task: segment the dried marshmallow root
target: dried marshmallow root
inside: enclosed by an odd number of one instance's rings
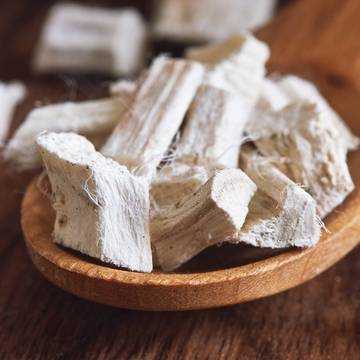
[[[173,138],[177,132],[203,78],[204,72],[203,66],[195,62],[184,60],[176,60],[160,57],[155,60],[136,90],[131,107],[124,115],[122,119],[109,138],[102,149],[103,155],[111,157],[131,170],[137,169],[139,174],[152,178],[156,171],[157,166],[166,152]]]
[[[172,208],[181,202],[185,198],[191,195],[207,182],[209,178],[213,175],[214,171],[203,166],[192,166],[179,162],[175,162],[161,168],[157,173],[151,184],[151,198],[152,214],[151,218],[157,217],[161,212],[165,212]]]
[[[195,164],[210,167],[236,167],[243,130],[249,118],[250,113],[258,98],[261,86],[265,73],[265,63],[269,55],[269,50],[267,46],[250,35],[237,35],[223,42],[212,45],[187,50],[187,58],[204,63],[208,67],[208,71],[189,112],[181,140],[176,150],[177,163],[185,163],[190,166]],[[195,182],[191,177],[190,182],[191,187],[194,191],[203,183]],[[187,193],[188,185],[184,179],[182,183]],[[171,179],[162,179],[166,185],[171,183]],[[163,185],[159,180],[152,188]],[[208,172],[208,168],[200,172]],[[171,194],[165,196],[164,197],[171,198]],[[183,190],[177,193],[182,194]],[[229,138],[234,140],[229,142]]]
[[[282,172],[295,182],[302,185],[313,197],[317,203],[319,216],[322,218],[329,214],[334,208],[341,204],[354,187],[346,161],[346,152],[340,135],[338,131],[329,120],[329,113],[323,111],[319,112],[318,106],[304,102],[291,104],[280,112],[266,112],[259,114],[258,121],[251,122],[248,129],[249,133],[255,140],[256,146],[263,155],[268,157]]]
[[[238,164],[241,138],[247,120],[243,115],[241,107],[235,96],[223,90],[206,85],[201,85],[187,113],[185,125],[175,151],[176,158],[174,162],[161,168],[151,185],[151,191],[154,207],[167,211],[167,206],[171,206],[199,189],[212,175],[215,168],[236,168]]]
[[[294,102],[302,101],[306,101],[316,104],[318,112],[324,112],[328,118],[328,119],[338,131],[340,138],[344,145],[347,151],[356,150],[360,144],[360,139],[354,135],[340,116],[332,108],[313,83],[293,75],[288,75],[275,80],[265,79],[261,92],[260,99],[253,117],[253,121],[257,121],[257,112],[265,110],[273,110],[277,111]]]
[[[326,113],[328,120],[332,122],[334,127],[336,127],[343,142],[347,150],[356,150],[360,144],[359,138],[353,135],[348,127],[338,114],[334,111],[316,87],[310,82],[295,76],[287,76],[280,79],[277,84],[281,88],[291,101],[298,101],[302,100],[314,103],[318,106],[318,111]]]
[[[74,103],[69,102],[45,106],[32,110],[9,142],[4,152],[5,159],[11,163],[17,170],[21,171],[36,168],[41,166],[41,158],[37,150],[35,141],[37,135],[44,131],[63,132],[75,132],[85,136],[97,146],[101,146],[120,120],[122,115],[129,106],[131,95],[123,93],[123,95],[115,97],[99,100]]]
[[[196,165],[202,165],[218,167],[233,168],[237,168],[242,135],[244,130],[247,119],[242,112],[241,104],[235,96],[223,90],[207,85],[202,85],[199,89],[188,111],[184,130],[181,136],[180,142],[176,150],[176,157],[178,161],[189,164]]]
[[[131,75],[141,70],[144,62],[146,45],[146,25],[137,10],[129,8],[118,10],[112,9],[110,10],[73,4],[56,4],[51,10],[42,32],[40,41],[34,56],[33,63],[34,69],[39,72],[64,71],[98,72],[116,75]]]
[[[158,5],[156,17],[153,32],[157,37],[180,41],[187,41],[192,42],[220,40],[244,30],[253,29],[262,25],[270,19],[276,4],[276,0],[186,0],[161,0]]]
[[[227,240],[236,232],[240,230],[248,212],[248,205],[256,189],[255,184],[239,169],[230,169],[217,172],[213,177],[192,196],[187,198],[180,204],[162,216],[152,220],[151,225],[151,237],[157,260],[162,268],[166,271],[174,270],[206,248],[210,246]]]
[[[126,80],[122,79],[112,83],[109,87],[109,91],[112,96],[123,96],[135,94],[134,93],[137,87],[137,83],[136,81]]]
[[[241,157],[241,166],[247,175],[254,181],[258,188],[258,190],[252,199],[249,206],[249,213],[242,229],[233,238],[234,243],[242,242],[259,247],[278,248],[295,247],[309,247],[313,246],[319,241],[321,226],[316,214],[316,202],[311,196],[274,166],[272,165],[270,160],[258,155],[255,151],[243,150]]]
[[[149,191],[147,182],[130,174],[127,169],[110,159],[107,159],[95,150],[94,146],[83,137],[72,133],[49,133],[40,135],[37,139],[38,147],[46,167],[53,191],[53,206],[56,212],[56,218],[53,236],[54,242],[114,265],[136,271],[148,272],[152,271],[152,257],[149,230]]]
[[[257,116],[256,118],[257,111],[270,111],[268,110],[278,111],[290,104],[290,100],[287,94],[285,94],[283,90],[279,87],[277,83],[271,79],[265,78],[261,87],[260,94],[259,98],[254,111],[254,115],[253,120],[257,122]]]
[[[7,84],[0,82],[0,146],[2,145],[6,138],[8,134],[12,119],[14,110],[18,103],[22,101],[25,96],[26,91],[24,85],[18,82],[14,82]]]
[[[186,54],[187,58],[204,63],[209,67],[209,71],[203,83],[219,88],[223,89],[235,94],[242,103],[244,107],[243,111],[249,113],[255,105],[258,99],[266,71],[265,64],[269,56],[269,49],[266,44],[247,34],[239,34],[231,37],[225,41],[196,48],[190,48]]]
[[[183,196],[195,191],[202,185],[206,174],[211,175],[214,168],[226,168],[237,167],[240,145],[244,128],[249,118],[251,111],[257,100],[265,72],[265,63],[269,54],[267,46],[251,36],[237,35],[222,43],[189,50],[187,56],[192,59],[205,63],[210,68],[189,110],[182,136],[176,150],[176,161],[171,165],[172,169],[166,171],[165,174],[174,173],[176,177],[175,181],[176,187],[171,185],[172,179],[163,176],[152,184],[152,191],[155,207],[167,206],[169,200],[181,200]],[[207,169],[196,169],[200,176],[192,174],[194,165],[203,166]],[[177,168],[181,162],[181,176]],[[184,169],[184,164],[188,165],[189,169]]]

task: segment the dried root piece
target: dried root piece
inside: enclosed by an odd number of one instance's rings
[[[192,165],[200,165],[218,167],[233,168],[237,168],[241,141],[241,137],[243,133],[247,119],[242,112],[241,104],[235,96],[223,90],[207,85],[202,85],[199,89],[195,98],[189,109],[187,116],[184,130],[176,150],[176,156],[178,161]]]
[[[183,60],[174,60],[164,57],[160,57],[155,60],[136,90],[131,107],[124,115],[121,121],[111,135],[102,149],[102,153],[113,158],[120,163],[127,166],[130,170],[138,169],[141,175],[152,177],[155,173],[157,166],[166,152],[173,138],[177,132],[203,78],[204,68],[199,63]]]
[[[131,96],[130,93],[115,97],[99,100],[74,103],[70,102],[45,106],[32,110],[9,142],[4,152],[5,159],[11,163],[14,167],[20,171],[36,168],[41,166],[41,158],[37,150],[35,142],[36,136],[42,132],[46,131],[63,132],[72,132],[79,133],[87,137],[97,146],[102,145],[107,137],[116,126],[129,105]]]
[[[346,151],[337,128],[331,123],[327,112],[319,112],[316,105],[304,102],[291,104],[280,112],[266,112],[259,114],[258,121],[251,122],[248,129],[249,133],[255,140],[256,145],[262,154],[270,158],[273,163],[285,174],[295,182],[301,184],[317,201],[319,217],[323,218],[344,201],[346,197],[354,188],[346,161]]]
[[[314,84],[299,77],[292,75],[288,75],[275,80],[265,79],[261,92],[260,98],[255,112],[253,115],[253,121],[257,121],[257,111],[270,110],[278,111],[286,106],[294,102],[303,101],[311,102],[317,106],[317,111],[325,113],[330,123],[338,130],[340,138],[344,145],[347,151],[356,150],[360,144],[360,139],[354,135],[340,116],[335,111],[321,94]]]
[[[243,112],[249,113],[255,105],[258,99],[263,80],[266,73],[265,64],[269,56],[269,49],[267,45],[250,35],[243,34],[234,36],[225,41],[214,44],[188,50],[186,54],[187,58],[201,62],[209,66],[209,71],[203,83],[223,89],[235,94],[242,103],[244,107]]]
[[[204,185],[213,174],[213,170],[208,169],[203,166],[192,166],[179,162],[175,162],[160,168],[151,184],[151,193],[153,212],[152,218],[158,216],[161,212],[165,212],[172,208],[181,202],[185,198],[192,195],[195,192],[203,185]]]
[[[249,205],[249,213],[243,227],[233,238],[233,242],[243,242],[257,247],[284,248],[293,246],[300,247],[309,247],[314,245],[319,241],[321,226],[316,214],[316,201],[306,192],[275,167],[272,165],[270,160],[258,155],[255,151],[247,150],[242,151],[241,160],[241,166],[248,176],[254,181],[258,188],[258,190]]]
[[[257,100],[261,85],[265,72],[265,63],[269,52],[267,46],[251,36],[240,35],[218,44],[189,50],[187,54],[189,58],[205,63],[210,68],[188,112],[184,130],[176,150],[176,160],[171,170],[163,172],[167,174],[176,174],[174,181],[178,186],[171,186],[172,179],[163,176],[152,185],[153,198],[156,207],[163,205],[171,199],[178,201],[185,195],[196,190],[203,184],[204,174],[211,175],[216,168],[237,167],[239,153],[243,132],[251,111]],[[190,169],[184,170],[184,164],[191,166],[198,165],[203,166],[203,170],[197,169],[201,176],[193,176]],[[187,181],[185,177],[190,174]],[[162,195],[157,199],[158,194]],[[180,166],[180,171],[176,168]]]
[[[14,110],[18,103],[22,101],[25,96],[26,91],[24,85],[18,82],[13,82],[9,84],[5,84],[0,82],[0,146],[2,145],[6,138],[8,134],[11,123]]]
[[[187,198],[175,208],[160,217],[152,219],[151,226],[151,237],[156,256],[161,267],[166,271],[174,270],[207,247],[227,240],[236,232],[241,229],[248,211],[248,205],[256,189],[255,184],[239,169],[230,169],[217,172],[213,177],[192,196]]]
[[[109,85],[109,90],[111,95],[114,96],[121,96],[132,95],[135,91],[138,85],[136,81],[126,80],[119,80]]]
[[[290,102],[299,101],[308,101],[316,104],[319,112],[324,112],[329,120],[338,131],[343,143],[347,150],[356,150],[360,144],[360,139],[353,135],[351,131],[346,124],[336,112],[331,107],[325,99],[320,93],[316,86],[310,82],[295,76],[287,76],[280,79],[277,84],[289,98]]]
[[[126,169],[110,159],[107,159],[97,152],[91,143],[81,136],[69,133],[49,133],[40,135],[37,139],[38,147],[46,167],[53,191],[53,206],[56,212],[56,218],[53,236],[54,242],[78,251],[111,264],[137,271],[150,272],[152,268],[152,258],[148,225],[149,215],[149,199],[147,182],[130,174]]]
[[[41,72],[57,71],[98,72],[107,73],[115,75],[130,75],[139,71],[142,67],[144,62],[146,43],[146,26],[140,14],[134,9],[110,10],[73,4],[57,4],[51,10],[43,30],[39,44],[33,60],[34,70]]]
[[[203,41],[220,40],[244,30],[253,29],[267,22],[271,17],[277,0],[195,0],[161,0],[158,5],[156,18],[153,31],[157,37],[180,41],[198,42]]]
[[[290,101],[288,95],[284,93],[284,91],[280,88],[276,82],[270,79],[265,78],[261,87],[259,99],[255,109],[254,114],[253,121],[258,121],[256,115],[257,111],[270,111],[268,110],[278,111],[290,104]]]
[[[235,97],[226,91],[203,84],[199,89],[188,111],[184,129],[175,151],[176,157],[174,162],[163,167],[158,173],[151,185],[151,191],[154,207],[159,210],[167,211],[167,206],[171,206],[199,189],[212,175],[215,168],[236,168],[238,164],[241,137],[246,121],[243,115],[241,106]]]

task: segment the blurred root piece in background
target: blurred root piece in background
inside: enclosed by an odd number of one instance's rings
[[[137,9],[128,8],[107,10],[102,8],[84,6],[75,4],[56,4],[50,11],[46,22],[43,28],[40,40],[33,58],[33,69],[37,72],[50,72],[55,71],[101,73],[105,74],[130,76],[137,73],[143,66],[145,57],[147,38],[145,23]]]
[[[198,42],[224,39],[231,35],[247,29],[253,30],[266,23],[272,16],[277,3],[275,0],[187,0],[160,0],[156,12],[156,18],[153,25],[153,33],[155,37],[165,39],[189,42]]]
[[[12,82],[7,84],[0,82],[0,147],[6,139],[10,127],[14,110],[18,103],[22,101],[25,96],[26,91],[25,87],[22,83],[18,82]]]

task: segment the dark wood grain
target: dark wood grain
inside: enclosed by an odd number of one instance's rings
[[[182,313],[154,313],[119,310],[86,302],[64,292],[48,283],[33,267],[27,255],[19,224],[19,205],[25,187],[32,175],[14,175],[1,163],[0,173],[0,359],[230,359],[360,359],[360,248],[354,251],[336,266],[309,283],[285,293],[254,302],[220,309]],[[51,77],[35,78],[28,72],[28,60],[49,1],[25,1],[1,0],[0,5],[0,79],[6,80],[19,78],[25,81],[30,91],[26,103],[20,107],[16,114],[15,127],[37,100],[46,101],[57,101],[72,97],[100,96],[102,79],[76,78],[76,82],[66,81],[72,77]]]

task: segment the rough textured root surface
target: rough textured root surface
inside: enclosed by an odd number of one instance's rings
[[[241,141],[247,119],[242,112],[241,104],[235,96],[226,91],[207,85],[202,85],[199,89],[196,96],[191,105],[187,114],[184,130],[181,135],[180,141],[176,149],[176,157],[177,161],[189,164],[198,165],[204,165],[216,167],[237,168]]]
[[[174,60],[163,57],[156,58],[135,92],[131,108],[125,113],[123,118],[102,149],[102,153],[112,158],[132,170],[137,170],[139,174],[152,178],[156,171],[157,166],[166,152],[180,126],[202,80],[204,73],[203,66],[195,62],[184,60]]]
[[[155,22],[153,30],[156,37],[174,40],[193,42],[217,40],[223,39],[231,35],[247,29],[251,29],[260,26],[269,20],[276,4],[276,0],[224,0],[220,1],[216,0],[163,0],[158,2]]]
[[[161,212],[165,212],[170,208],[182,201],[185,198],[192,195],[203,185],[204,185],[213,174],[214,172],[203,166],[191,166],[177,162],[172,163],[172,164],[162,167],[158,172],[151,184],[152,211],[155,217]]]
[[[241,136],[243,132],[245,121],[238,103],[236,97],[226,91],[207,85],[201,85],[188,111],[184,128],[175,147],[175,161],[161,168],[152,183],[151,191],[153,209],[159,211],[166,211],[168,207],[180,201],[187,196],[198,190],[214,173],[214,169],[225,168],[236,168],[238,164]],[[235,139],[232,144],[229,139]]]
[[[279,169],[296,183],[300,184],[313,196],[317,203],[319,216],[323,218],[344,201],[346,197],[354,188],[346,160],[346,153],[341,136],[337,128],[332,125],[327,112],[319,111],[316,105],[305,102],[299,102],[290,105],[278,113],[270,111],[259,113],[258,122],[252,122],[248,127],[248,132],[255,140],[256,145],[262,154],[270,158]]]
[[[249,177],[254,181],[258,188],[258,190],[249,205],[249,213],[243,227],[233,238],[233,242],[244,242],[258,247],[283,248],[294,246],[301,247],[309,247],[315,245],[318,241],[320,236],[321,224],[316,213],[316,203],[314,199],[299,186],[292,181],[272,164],[270,160],[259,155],[255,151],[248,148],[242,153],[241,160],[241,166]]]
[[[147,41],[146,26],[139,12],[129,8],[118,10],[113,9],[109,10],[74,4],[56,4],[51,9],[41,34],[41,38],[36,50],[33,60],[33,68],[39,72],[45,72],[63,70],[81,72],[98,72],[116,75],[131,75],[139,71],[143,66]]]
[[[210,68],[204,81],[205,84],[211,85],[228,91],[236,95],[242,103],[243,111],[249,113],[255,105],[258,99],[263,80],[266,72],[265,65],[270,53],[267,45],[249,34],[243,34],[230,37],[228,40],[214,44],[201,47],[189,49],[186,54],[187,58],[201,62],[205,64]]]
[[[69,133],[48,133],[40,135],[37,139],[37,143],[48,173],[53,193],[53,206],[56,212],[56,218],[53,236],[55,242],[111,264],[137,271],[152,272],[152,259],[149,230],[149,191],[147,182],[130,174],[126,168],[119,165],[111,159],[107,159],[97,152],[91,143],[81,136]]]
[[[17,104],[22,101],[25,96],[26,90],[24,85],[18,82],[14,82],[7,84],[0,82],[0,105],[1,103],[0,112],[0,146],[2,146],[8,134],[9,129],[11,124],[13,113]]]
[[[192,196],[185,198],[183,202],[157,217],[151,219],[151,237],[157,260],[162,268],[167,272],[175,269],[196,255],[204,249],[215,244],[226,241],[243,226],[248,210],[248,205],[256,190],[255,184],[239,169],[231,169],[218,172]]]
[[[328,119],[339,132],[340,136],[343,141],[343,143],[347,150],[354,150],[358,148],[360,144],[360,139],[351,133],[351,131],[340,116],[334,111],[318,90],[315,85],[310,82],[295,76],[286,76],[281,78],[278,83],[280,87],[292,101],[305,100],[316,104],[319,112],[325,112]]]
[[[302,101],[306,101],[316,104],[318,112],[324,112],[331,123],[338,131],[343,144],[347,151],[356,150],[360,144],[360,139],[354,135],[340,116],[335,111],[321,94],[314,84],[294,75],[288,75],[274,80],[266,79],[263,84],[259,101],[258,106],[261,109],[271,109],[277,111],[283,108],[293,102]],[[254,117],[254,121],[256,121],[256,117]]]
[[[85,136],[97,146],[103,144],[106,138],[116,126],[120,120],[122,115],[129,106],[131,95],[127,93],[116,97],[92,101],[88,101],[75,103],[70,102],[50,105],[34,109],[28,115],[25,120],[17,130],[4,151],[4,156],[18,171],[36,168],[41,166],[41,159],[36,146],[35,140],[37,135],[45,131],[64,132],[75,132]]]
[[[129,96],[133,95],[137,87],[138,83],[139,82],[135,81],[121,79],[115,82],[111,83],[109,87],[109,91],[112,96],[124,96],[128,95]]]
[[[284,93],[284,92],[278,85],[278,83],[269,78],[265,78],[262,84],[258,101],[254,110],[256,115],[256,110],[262,111],[267,110],[279,111],[285,107],[290,103],[288,95]],[[256,116],[252,117],[252,121],[257,121],[257,117]]]

